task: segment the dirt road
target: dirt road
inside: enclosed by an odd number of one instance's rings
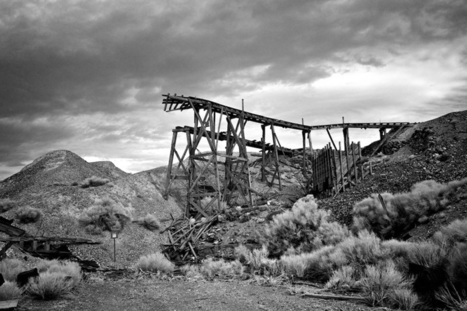
[[[190,310],[225,311],[244,311],[259,310],[263,311],[310,310],[358,310],[363,311],[375,309],[363,305],[349,302],[306,298],[288,294],[286,288],[282,286],[273,287],[261,286],[245,281],[233,281],[229,282],[217,281],[210,282],[206,281],[190,281],[176,280],[166,281],[155,279],[142,278],[142,279],[98,280],[91,280],[83,283],[74,295],[64,299],[46,302],[27,299],[20,301],[18,310],[23,311],[65,310],[74,311],[82,310],[123,311],[186,311]]]

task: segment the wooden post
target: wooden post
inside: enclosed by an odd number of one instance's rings
[[[274,126],[272,125],[271,124],[271,129],[273,140],[274,151],[276,166],[276,170],[275,175],[277,172],[279,184],[279,190],[282,190],[281,177],[280,169],[278,152],[277,147],[276,140],[277,138],[274,130]]]
[[[172,168],[173,164],[173,160],[176,146],[177,134],[178,134],[176,130],[173,130],[173,133],[171,147],[169,158],[169,163],[167,169],[166,179],[164,197],[167,201],[168,197],[169,189],[171,181]]]
[[[341,142],[339,141],[339,156],[340,172],[341,180],[342,190],[344,193],[345,189],[344,180],[343,168],[342,155],[341,146]]]
[[[331,141],[333,146],[334,146],[334,149],[337,150],[337,148],[335,144],[331,134],[328,128],[326,128],[326,130]]]
[[[308,133],[308,139],[309,143],[310,155],[312,155],[314,153],[312,144],[311,135],[311,129]]]
[[[354,145],[355,145],[352,141],[351,147],[352,157],[353,165],[353,169],[355,177],[355,183],[358,183],[357,169],[356,164]]]
[[[265,173],[266,159],[266,144],[265,139],[266,139],[265,135],[266,135],[265,125],[263,124],[261,125],[262,131],[262,163],[261,172],[262,176],[261,179],[263,183],[266,179]]]
[[[330,147],[331,157],[332,170],[333,180],[333,185],[335,190],[333,190],[337,193],[338,180],[337,171],[336,159],[335,154],[335,150],[331,148]]]
[[[302,157],[303,157],[302,164],[302,169],[304,177],[306,174],[306,131],[303,130],[302,133],[302,144],[303,148]],[[303,118],[302,121],[303,123]]]

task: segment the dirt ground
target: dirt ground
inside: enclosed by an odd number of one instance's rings
[[[96,278],[92,278],[82,283],[79,289],[70,297],[54,301],[36,301],[28,298],[21,300],[17,310],[22,311],[68,310],[73,311],[77,310],[128,311],[142,311],[146,310],[171,311],[197,310],[220,311],[242,311],[259,310],[264,311],[295,310],[322,310],[335,311],[354,310],[358,311],[377,310],[364,305],[345,301],[325,300],[313,298],[303,298],[298,295],[290,295],[290,286],[262,286],[246,281],[205,281],[165,280],[143,277],[145,278],[126,278],[115,280],[107,280]]]

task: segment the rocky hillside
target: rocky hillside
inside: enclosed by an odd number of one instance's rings
[[[390,140],[387,145],[392,147],[384,149],[382,153],[369,160],[374,162],[374,174],[355,187],[346,192],[339,195],[334,199],[324,199],[319,202],[320,207],[331,209],[335,218],[348,225],[352,220],[351,213],[353,205],[357,202],[368,197],[373,193],[379,193],[388,192],[393,193],[408,192],[415,183],[425,180],[433,180],[444,183],[449,181],[462,179],[467,177],[467,111],[449,113],[444,116],[426,122],[420,123]],[[425,223],[417,227],[410,233],[414,237],[422,237],[431,234],[441,226],[449,223],[454,219],[467,217],[467,192],[459,194],[458,201],[452,203],[447,210],[433,216]]]
[[[69,151],[61,150],[51,152],[40,157],[17,173],[0,183],[0,199],[9,199],[15,202],[15,207],[1,215],[6,218],[14,219],[17,212],[21,207],[28,206],[40,209],[44,216],[41,221],[33,224],[13,224],[24,228],[30,235],[43,236],[81,237],[100,241],[104,244],[97,246],[84,246],[75,248],[74,253],[85,259],[93,259],[105,264],[113,260],[113,242],[110,238],[108,231],[96,236],[88,234],[78,223],[78,218],[82,215],[84,210],[91,206],[97,199],[108,199],[125,209],[134,220],[145,216],[149,214],[153,215],[162,222],[162,227],[168,224],[172,216],[177,217],[181,214],[181,210],[173,199],[164,200],[160,192],[162,176],[155,170],[132,174],[125,173],[110,162],[99,162],[89,163],[77,155]],[[117,255],[119,263],[126,264],[136,261],[140,256],[157,250],[164,237],[158,233],[149,231],[134,223],[130,223],[124,229],[117,240]],[[82,186],[86,179],[93,177],[105,181],[104,185],[87,187]]]

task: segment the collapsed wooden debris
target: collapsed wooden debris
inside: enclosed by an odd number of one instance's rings
[[[77,261],[84,270],[92,271],[99,267],[95,261],[89,260],[82,260],[73,254],[68,247],[71,245],[93,245],[102,244],[99,242],[83,238],[61,237],[43,237],[31,236],[24,230],[12,225],[13,220],[10,220],[0,216],[0,232],[4,233],[7,236],[0,236],[0,242],[4,242],[4,246],[0,250],[0,261],[4,258],[8,249],[17,244],[20,249],[32,256],[47,259],[68,259]]]

